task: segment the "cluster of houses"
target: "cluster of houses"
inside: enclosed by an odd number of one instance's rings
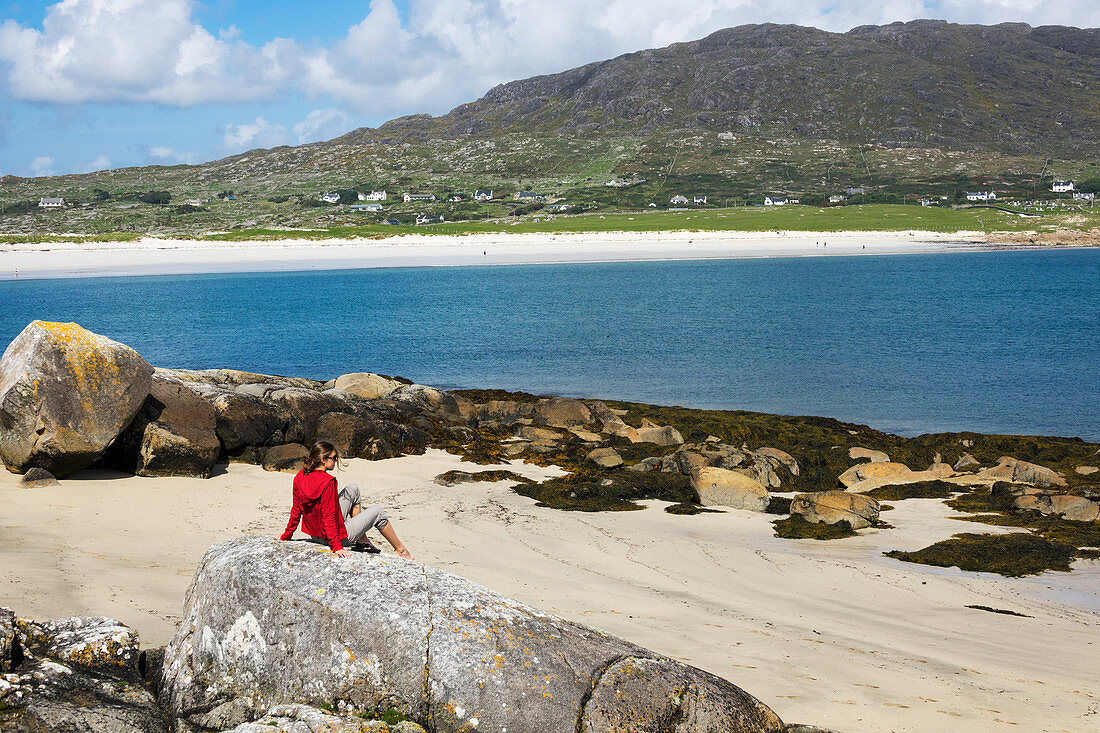
[[[1052,187],[1052,191],[1056,193],[1070,193],[1073,200],[1091,201],[1095,200],[1095,192],[1087,192],[1077,191],[1075,187],[1075,182],[1071,181],[1054,181]]]

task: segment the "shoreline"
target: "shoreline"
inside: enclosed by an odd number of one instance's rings
[[[385,239],[323,240],[292,239],[273,241],[218,242],[146,238],[133,242],[0,244],[0,281],[70,278],[238,273],[352,269],[528,265],[791,257],[889,255],[1080,248],[1076,246],[987,242],[980,232],[933,233],[920,231],[886,232],[677,232],[598,232],[575,234],[402,235]]]

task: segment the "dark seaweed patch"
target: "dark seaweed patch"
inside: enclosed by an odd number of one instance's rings
[[[968,604],[966,608],[985,611],[988,612],[1025,618],[1032,618],[1032,616],[1005,609],[1000,609],[982,605]]]
[[[869,496],[880,501],[899,501],[918,498],[935,498],[940,499],[950,497],[965,490],[956,485],[938,480],[932,480],[903,484],[883,486],[864,493]]]
[[[999,573],[1008,577],[1018,577],[1040,573],[1047,570],[1068,571],[1075,554],[1074,547],[1023,532],[998,535],[963,533],[914,552],[892,551],[884,553],[886,556],[910,562],[943,567],[955,566],[963,570]]]
[[[678,504],[691,504],[694,498],[688,477],[679,474],[658,472],[644,473],[622,470],[603,471],[582,466],[572,473],[537,484],[517,486],[513,489],[523,495],[536,499],[540,505],[559,509],[579,511],[623,510],[643,508],[632,500],[640,499],[658,499]]]
[[[775,536],[790,539],[805,539],[826,540],[839,539],[856,535],[849,522],[842,520],[834,524],[816,523],[809,522],[800,515],[793,515],[785,519],[777,520],[771,522],[775,528]]]

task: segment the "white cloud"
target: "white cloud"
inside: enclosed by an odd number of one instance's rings
[[[254,122],[239,125],[227,124],[224,129],[224,146],[227,150],[236,152],[259,147],[268,148],[286,144],[289,140],[286,127],[281,125],[273,125],[261,117],[257,117]]]
[[[325,110],[316,109],[310,112],[304,120],[294,125],[292,129],[297,138],[298,143],[304,143],[328,140],[350,130],[351,119],[343,112],[335,108],[323,109]]]
[[[1033,24],[1062,23],[1085,27],[1100,25],[1100,4],[1092,0],[909,0],[777,0],[763,5],[742,0],[698,0],[686,6],[662,0],[559,0],[551,5],[542,0],[409,0],[404,16],[393,0],[371,0],[363,20],[349,27],[343,37],[325,46],[306,46],[288,38],[274,38],[259,46],[247,44],[234,26],[213,34],[194,20],[195,0],[63,0],[47,8],[41,31],[10,20],[0,23],[0,64],[12,96],[21,101],[65,103],[98,102],[146,102],[183,106],[198,104],[283,99],[289,93],[330,100],[359,114],[378,116],[424,111],[439,112],[475,98],[495,83],[554,72],[635,50],[697,39],[721,28],[748,23],[794,23],[843,32],[857,25],[935,17],[967,23],[1028,22]],[[262,131],[250,134],[251,124],[225,131],[236,147],[257,143]],[[298,135],[308,138],[326,134],[307,120]],[[273,125],[264,134],[277,136]]]
[[[106,155],[98,155],[95,159],[77,166],[76,172],[83,173],[89,173],[97,171],[106,170],[111,167],[111,161]]]
[[[55,175],[54,162],[54,158],[47,156],[39,156],[30,161],[29,168],[33,176],[50,176]]]
[[[146,163],[153,164],[195,164],[201,161],[200,156],[194,152],[181,152],[169,147],[159,146],[149,148],[146,152]]]

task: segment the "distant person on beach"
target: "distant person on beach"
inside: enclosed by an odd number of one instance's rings
[[[349,547],[371,552],[378,552],[364,535],[373,527],[377,528],[399,556],[412,560],[412,555],[401,542],[382,507],[375,505],[363,508],[360,503],[360,493],[356,484],[349,484],[338,490],[336,478],[327,473],[339,464],[339,455],[334,445],[326,441],[317,441],[303,461],[303,468],[293,479],[293,503],[289,521],[285,531],[278,539],[285,541],[291,538],[301,522],[302,531],[310,536],[310,541],[329,545],[333,553],[341,557],[350,557]]]

